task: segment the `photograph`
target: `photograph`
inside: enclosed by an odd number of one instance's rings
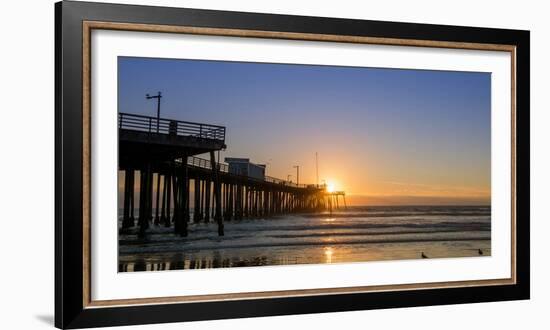
[[[215,268],[347,263],[392,260],[481,257],[491,256],[491,72],[475,72],[280,63],[241,62],[177,58],[155,58],[118,56],[118,272],[210,269]]]

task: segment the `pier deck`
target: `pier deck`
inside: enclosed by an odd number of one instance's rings
[[[172,160],[181,156],[183,151],[188,156],[201,154],[225,148],[225,127],[222,126],[174,120],[124,113],[119,113],[118,123],[119,127],[119,161],[123,166],[152,161],[161,161]]]

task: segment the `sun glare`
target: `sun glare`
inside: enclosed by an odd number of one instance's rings
[[[329,182],[328,184],[327,182],[327,186],[326,188],[327,192],[331,193],[335,191],[335,187],[334,183]]]

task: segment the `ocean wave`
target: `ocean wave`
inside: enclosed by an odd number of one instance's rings
[[[443,232],[480,231],[490,231],[491,227],[490,223],[482,222],[460,223],[454,222],[443,222],[439,223],[428,223],[424,224],[414,223],[387,224],[377,223],[356,223],[352,224],[338,223],[319,223],[312,225],[303,224],[289,225],[257,225],[251,224],[244,226],[236,225],[232,227],[230,223],[226,223],[226,234],[225,239],[235,239],[255,236],[259,237],[263,237],[267,234],[272,233],[276,234],[280,232],[302,232],[304,236],[319,235],[319,232],[327,231],[346,230],[361,231],[361,233],[366,235],[375,233],[371,230],[393,230],[393,233],[399,234],[414,230],[415,233],[422,232],[430,233]],[[216,232],[214,224],[189,225],[189,234],[186,240],[191,241],[203,239],[207,239],[211,234],[213,238],[217,238]],[[152,229],[144,240],[153,241],[162,241],[170,237],[173,232],[172,228],[157,227],[151,226]],[[127,244],[131,241],[142,241],[135,238],[139,228],[129,229],[127,234],[121,234],[119,237],[119,244]]]
[[[347,213],[337,213],[335,212],[331,214],[329,213],[303,214],[302,217],[309,218],[323,218],[327,217],[336,218],[376,218],[399,217],[411,217],[454,216],[489,216],[492,214],[489,212],[478,212],[480,211],[472,212],[452,212],[446,211],[444,212],[379,212]]]
[[[360,223],[352,223],[348,224],[340,222],[336,223],[330,222],[324,223],[306,224],[302,223],[294,225],[295,224],[282,224],[278,225],[266,224],[259,224],[256,226],[252,224],[233,229],[237,232],[247,232],[270,231],[296,231],[311,230],[309,231],[328,229],[378,229],[391,228],[395,229],[404,228],[451,228],[462,229],[477,228],[481,230],[490,230],[490,223],[479,221],[465,223],[461,222],[457,222],[445,221],[446,222],[430,223]],[[212,228],[198,227],[195,229],[197,233],[211,231]]]
[[[372,240],[336,241],[324,242],[320,241],[306,242],[301,241],[260,243],[258,242],[246,244],[216,245],[203,245],[194,247],[177,245],[170,245],[148,246],[146,250],[147,253],[161,252],[164,253],[187,252],[195,252],[203,250],[230,249],[247,249],[289,247],[318,246],[331,245],[329,246],[346,245],[363,245],[376,244],[409,243],[432,242],[446,242],[469,241],[483,241],[490,240],[490,236],[484,235],[476,237],[427,237],[399,238]],[[119,248],[120,255],[139,253],[145,250],[142,248],[127,248]]]

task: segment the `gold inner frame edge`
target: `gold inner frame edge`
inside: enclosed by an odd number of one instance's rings
[[[131,23],[92,21],[83,21],[82,57],[83,109],[82,125],[83,129],[83,239],[83,308],[95,308],[137,305],[164,304],[218,301],[273,298],[377,292],[485,286],[512,285],[516,284],[516,90],[516,45],[441,41],[353,36],[236,29],[212,28]],[[405,284],[309,289],[198,295],[107,300],[92,300],[91,294],[91,145],[91,35],[93,29],[102,30],[114,30],[136,32],[169,33],[217,36],[263,38],[294,40],[351,43],[384,45],[460,49],[510,52],[511,58],[511,161],[511,278]]]

